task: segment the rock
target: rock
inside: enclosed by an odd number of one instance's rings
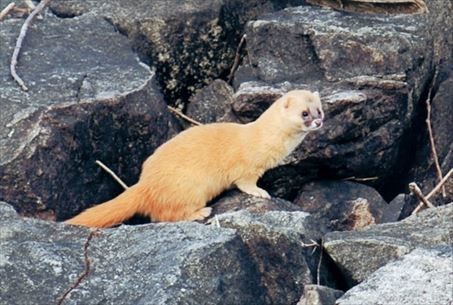
[[[233,90],[231,86],[223,80],[219,79],[215,80],[207,86],[199,90],[190,98],[190,102],[187,107],[187,115],[192,118],[202,123],[227,122],[231,122],[237,120],[231,110],[231,105],[233,102]]]
[[[453,217],[453,203],[448,205],[423,211],[416,215],[407,218],[399,222],[370,226],[364,229],[356,231],[332,232],[325,235],[324,242],[324,247],[328,254],[342,271],[346,279],[347,283],[350,287],[367,279],[374,271],[408,253],[416,248],[422,248],[431,249],[437,246],[450,244],[453,227],[451,220]]]
[[[326,226],[329,231],[336,231],[353,230],[365,227],[372,224],[382,223],[383,217],[388,205],[382,198],[377,191],[370,187],[357,183],[349,181],[321,181],[309,183],[303,186],[299,195],[293,203],[301,207],[303,211],[309,212],[319,222]],[[393,222],[398,219],[399,213],[394,217]]]
[[[301,211],[300,207],[297,206],[288,201],[277,198],[268,199],[256,197],[246,194],[237,190],[233,190],[224,193],[210,205],[213,208],[212,213],[214,215],[235,212],[235,211],[246,210],[253,213],[264,213],[270,211]]]
[[[130,185],[136,181],[143,161],[155,148],[179,130],[176,123],[169,114],[160,92],[155,83],[155,73],[139,62],[137,57],[131,52],[127,39],[121,35],[104,19],[88,15],[70,19],[57,18],[47,14],[44,19],[36,21],[25,41],[17,69],[30,90],[24,93],[9,75],[9,61],[23,20],[9,19],[2,22],[0,37],[3,41],[0,46],[0,103],[1,107],[0,120],[4,124],[0,131],[0,200],[8,201],[22,214],[51,219],[64,219],[89,206],[111,198],[122,190],[113,179],[95,164],[95,160],[100,159]]]
[[[417,14],[428,13],[428,10],[424,0],[375,0],[354,0],[350,2],[338,2],[335,0],[307,0],[307,3],[335,9],[350,12],[358,12],[372,14]]]
[[[382,223],[390,222],[394,222],[405,218],[411,215],[406,213],[406,209],[407,210],[408,205],[410,205],[411,199],[407,194],[399,194],[388,203],[387,209],[385,209],[384,213],[382,216]]]
[[[315,285],[306,285],[304,288],[304,294],[296,305],[335,305],[335,301],[344,294],[343,291],[330,288],[330,287]]]
[[[274,195],[290,199],[296,196],[298,186],[311,179],[320,178],[336,179],[354,176],[358,178],[379,177],[373,184],[388,200],[407,188],[408,171],[413,165],[413,149],[416,135],[420,133],[418,123],[420,106],[425,96],[436,65],[452,63],[451,52],[445,51],[451,43],[451,36],[443,30],[450,27],[451,21],[445,14],[452,5],[443,1],[434,1],[428,4],[431,14],[390,16],[359,14],[347,14],[312,6],[301,6],[262,16],[258,20],[249,22],[246,27],[247,41],[247,59],[237,73],[239,80],[254,86],[258,90],[266,86],[274,89],[262,89],[262,96],[272,91],[279,95],[282,82],[289,82],[292,89],[301,87],[321,91],[326,117],[324,128],[309,135],[284,166],[265,175],[263,183]],[[233,106],[238,117],[247,119],[258,116],[274,97],[253,104],[236,102]],[[235,82],[239,92],[243,83]]]
[[[416,249],[398,260],[388,264],[374,272],[368,279],[346,292],[344,296],[339,299],[336,304],[341,305],[372,304],[404,305],[423,304],[451,304],[453,301],[453,284],[451,276],[453,255],[453,247],[450,246],[438,247],[431,249]]]
[[[269,298],[269,304],[295,304],[302,293],[304,286],[316,282],[316,266],[318,255],[312,255],[313,248],[304,247],[302,242],[311,243],[311,239],[316,240],[322,237],[318,227],[308,213],[297,211],[269,211],[264,213],[241,210],[241,211],[226,213],[218,215],[217,219],[221,227],[233,228],[237,230],[239,235],[246,245],[250,254],[256,263],[262,275],[263,282]]]
[[[65,299],[64,304],[233,304],[265,304],[265,293],[255,264],[250,258],[242,242],[233,230],[194,223],[154,224],[139,226],[122,226],[118,228],[96,231],[88,242],[89,230],[41,220],[19,218],[11,207],[0,202],[0,271],[3,276],[0,279],[0,304],[54,304],[75,283],[86,267],[86,258],[90,262],[87,274]]]
[[[303,4],[305,0],[266,1],[258,0],[244,2],[235,0],[217,0],[213,1],[203,0],[181,2],[164,0],[152,1],[137,1],[133,2],[122,0],[107,1],[100,6],[99,1],[71,0],[62,0],[49,3],[52,11],[62,17],[70,17],[88,13],[104,17],[114,24],[119,30],[127,35],[136,51],[144,61],[156,67],[160,84],[169,102],[175,104],[186,102],[195,90],[204,86],[214,79],[228,75],[234,60],[236,49],[243,31],[245,23],[263,13],[277,10],[290,5]]]

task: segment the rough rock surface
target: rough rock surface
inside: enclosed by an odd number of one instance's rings
[[[68,295],[64,304],[248,304],[265,304],[265,297],[258,271],[254,263],[248,255],[243,243],[231,229],[203,225],[195,223],[178,223],[174,224],[152,224],[141,226],[123,226],[119,228],[99,231],[94,235],[88,245],[86,253],[90,262],[89,273],[74,290]],[[0,203],[0,296],[0,304],[56,304],[57,299],[75,282],[86,266],[84,249],[89,234],[88,230],[51,222],[31,219],[20,219],[9,204]]]
[[[277,198],[268,199],[255,197],[244,193],[238,190],[231,190],[221,195],[212,202],[210,206],[213,208],[212,214],[215,215],[234,212],[242,210],[246,210],[253,213],[264,213],[270,211],[302,211],[301,208],[288,201]]]
[[[243,210],[235,212],[219,214],[217,218],[221,227],[235,228],[246,245],[248,250],[261,272],[265,288],[270,299],[270,304],[295,304],[302,293],[304,285],[311,284],[316,280],[316,262],[319,255],[311,255],[312,249],[303,246],[302,242],[310,243],[311,239],[318,240],[321,236],[317,225],[308,213],[297,211],[290,212],[284,211],[271,211],[264,213],[251,212],[247,210]]]
[[[9,75],[9,61],[23,19],[6,19],[0,29],[0,103],[1,107],[0,120],[3,125],[0,129],[0,169],[2,178],[0,184],[0,199],[10,202],[22,214],[54,219],[66,218],[90,204],[98,203],[121,191],[117,184],[94,163],[96,159],[103,161],[130,185],[136,181],[143,161],[156,147],[178,131],[177,127],[167,111],[163,98],[155,83],[155,73],[141,63],[131,50],[127,39],[121,35],[104,19],[90,15],[67,19],[46,15],[44,19],[36,21],[24,43],[18,68],[18,72],[29,87],[29,92],[23,92]]]
[[[316,285],[306,285],[304,288],[304,294],[301,298],[297,305],[335,305],[335,301],[344,294],[342,290],[336,290],[329,287]]]
[[[233,88],[224,81],[219,79],[216,79],[207,86],[197,91],[190,99],[190,101],[187,107],[187,115],[192,118],[202,123],[227,122],[232,122],[237,120],[231,110],[231,105],[234,101],[233,96]]]
[[[436,304],[453,304],[453,288],[452,275],[453,247],[451,246],[440,247],[428,250],[426,249],[417,249],[404,256],[400,259],[394,262],[388,264],[374,272],[367,280],[346,292],[344,296],[339,299],[336,304],[341,305],[376,305],[380,304],[395,305]]]
[[[376,190],[365,185],[349,181],[321,181],[306,184],[301,188],[301,192],[294,202],[297,205],[301,207],[303,211],[308,212],[319,222],[326,226],[329,231],[339,231],[359,229],[372,224],[382,223],[382,218],[388,206]],[[398,220],[399,214],[396,214],[392,221]]]
[[[425,248],[430,249],[440,245],[451,245],[452,241],[453,224],[450,219],[453,219],[453,202],[451,204],[433,209],[429,209],[399,222],[370,226],[363,230],[339,232],[332,232],[325,235],[324,242],[324,246],[328,254],[342,271],[347,281],[348,285],[352,286],[365,280],[376,270],[390,262],[408,253],[416,248]]]
[[[219,77],[226,77],[233,62],[237,45],[246,22],[262,13],[274,11],[290,5],[296,5],[306,2],[302,0],[269,1],[257,0],[251,1],[223,0],[171,1],[165,0],[151,1],[133,1],[117,0],[100,3],[95,0],[55,0],[50,4],[53,11],[60,16],[67,17],[90,13],[105,17],[129,37],[135,49],[144,61],[156,67],[159,78],[160,84],[170,102],[186,101],[191,94],[199,87],[207,84],[212,80]]]

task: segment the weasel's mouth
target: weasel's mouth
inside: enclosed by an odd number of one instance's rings
[[[309,127],[310,130],[315,130],[320,129],[323,125],[323,121],[321,119],[317,119],[312,121]]]

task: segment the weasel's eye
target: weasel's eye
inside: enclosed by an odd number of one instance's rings
[[[308,115],[309,115],[307,111],[303,111],[302,114],[303,117],[308,117]]]
[[[317,109],[318,116],[319,115],[321,115],[321,113],[320,109]]]

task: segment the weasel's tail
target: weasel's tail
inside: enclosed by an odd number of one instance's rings
[[[139,211],[140,206],[142,206],[145,199],[145,196],[136,185],[134,185],[115,198],[111,200],[88,209],[87,209],[78,215],[64,222],[69,224],[101,228],[110,227],[120,223],[129,218],[130,218]]]

